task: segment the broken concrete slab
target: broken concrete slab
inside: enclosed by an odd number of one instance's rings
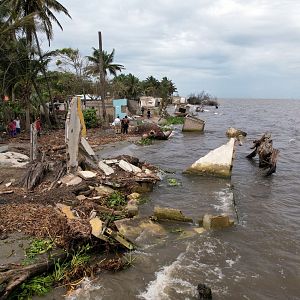
[[[79,171],[78,174],[80,177],[86,180],[92,179],[96,177],[97,175],[97,173],[90,171]]]
[[[114,169],[112,168],[108,165],[102,161],[101,160],[98,164],[98,165],[101,171],[102,170],[105,174],[107,176],[108,176],[114,173]]]
[[[99,196],[109,196],[115,192],[115,190],[110,187],[103,185],[99,185],[101,186],[95,187],[95,189],[96,191]]]
[[[228,215],[222,215],[214,216],[209,214],[205,214],[203,218],[203,228],[207,230],[212,229],[221,229],[229,227],[234,225],[234,221],[230,219]]]
[[[87,140],[83,137],[82,136],[80,142],[82,147],[86,152],[89,155],[93,157],[94,155],[95,157],[95,153],[94,151],[91,147]]]
[[[211,175],[223,177],[230,177],[232,171],[233,163],[235,148],[235,139],[231,138],[228,143],[217,148],[211,151],[206,155],[202,157],[190,166],[184,173],[190,173],[200,175]]]
[[[0,166],[3,167],[24,168],[28,163],[29,161],[29,157],[23,154],[16,152],[3,152],[5,153],[0,153]]]
[[[112,159],[108,160],[103,160],[104,163],[109,165],[110,164],[115,164],[119,162],[117,159]]]
[[[80,184],[82,182],[82,178],[80,178],[80,177],[73,174],[69,174],[67,175],[66,175],[62,178],[60,180],[62,183],[68,186],[74,186]]]
[[[167,220],[185,222],[193,222],[193,220],[183,215],[182,211],[181,211],[178,209],[168,208],[155,206],[154,211],[154,216],[159,220]]]
[[[139,173],[143,171],[140,168],[133,165],[129,163],[124,160],[120,160],[118,166],[119,164],[119,167],[123,169],[125,171],[133,173]]]

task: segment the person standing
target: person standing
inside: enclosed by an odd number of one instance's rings
[[[20,134],[21,130],[20,124],[20,120],[18,116],[14,121],[15,121],[16,125],[16,134]]]
[[[8,128],[10,137],[15,137],[16,135],[16,123],[12,118],[8,125]]]
[[[119,117],[120,116],[117,116],[114,121],[113,124],[114,122],[115,133],[117,134],[121,133],[121,121]]]
[[[145,109],[142,105],[141,110],[142,116],[144,116],[144,111]]]
[[[147,111],[147,118],[150,119],[151,117],[151,113],[149,108]]]
[[[123,129],[123,133],[126,134],[128,134],[129,120],[127,116],[125,116],[122,120]]]

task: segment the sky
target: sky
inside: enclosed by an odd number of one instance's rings
[[[173,81],[181,97],[199,93],[203,90],[218,98],[300,98],[300,0],[147,0],[58,0],[69,10],[72,20],[61,14],[56,15],[65,30],[62,31],[54,25],[54,38],[50,45],[52,49],[71,47],[79,50],[83,56],[92,55],[92,47],[98,47],[98,31],[102,31],[103,49],[110,52],[115,48],[115,62],[125,66],[124,74],[132,74],[143,80],[152,75],[160,81],[164,76]],[[47,50],[47,44],[44,40],[44,49]]]

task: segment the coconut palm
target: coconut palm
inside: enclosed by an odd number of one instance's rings
[[[103,71],[105,75],[106,78],[109,72],[110,75],[116,76],[117,72],[121,72],[124,68],[125,69],[123,65],[113,63],[114,59],[115,50],[113,49],[111,53],[109,53],[106,51],[102,51],[103,63]],[[95,76],[98,77],[100,73],[100,50],[93,47],[93,55],[91,56],[87,56],[88,59],[91,64],[87,67],[87,71],[89,75]]]

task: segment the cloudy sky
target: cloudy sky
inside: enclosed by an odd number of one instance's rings
[[[126,66],[125,74],[132,73],[142,80],[151,75],[159,79],[166,76],[174,82],[180,95],[184,96],[204,90],[217,97],[284,98],[300,98],[300,0],[137,0],[59,0],[68,10],[73,19],[57,15],[64,29],[63,33],[56,26],[51,49],[67,47],[78,48],[83,55],[90,55],[93,47],[98,45],[98,31],[102,32],[104,50],[111,51],[115,49],[115,62]]]

